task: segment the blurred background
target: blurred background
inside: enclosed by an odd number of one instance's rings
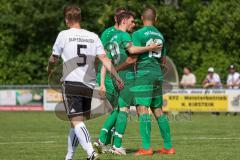
[[[95,32],[100,35],[103,30],[113,25],[113,12],[116,7],[126,7],[134,11],[138,20],[138,26],[141,27],[140,16],[141,12],[144,7],[149,5],[156,8],[158,16],[156,26],[163,34],[167,42],[168,54],[175,64],[180,77],[183,75],[183,66],[189,66],[197,78],[197,84],[201,84],[204,79],[209,67],[214,67],[215,71],[219,74],[224,85],[227,78],[229,65],[234,64],[238,69],[240,65],[240,2],[237,0],[224,1],[224,0],[133,0],[120,0],[116,1],[106,0],[97,1],[93,0],[56,0],[52,1],[40,0],[0,0],[1,4],[0,11],[0,85],[44,84],[48,84],[46,68],[51,49],[57,35],[60,30],[65,29],[65,25],[63,19],[63,9],[66,4],[76,4],[80,6],[82,10],[82,27]]]
[[[66,143],[69,124],[66,120],[66,115],[61,112],[63,108],[61,91],[57,88],[53,88],[52,84],[59,80],[61,69],[57,70],[56,75],[49,82],[46,69],[48,58],[51,54],[53,45],[59,32],[66,28],[63,18],[63,8],[69,4],[76,4],[82,8],[82,28],[95,32],[100,36],[103,31],[114,24],[113,17],[114,9],[118,7],[126,7],[136,13],[137,30],[142,26],[140,16],[144,7],[151,6],[155,8],[158,16],[156,26],[162,33],[166,40],[168,60],[164,70],[165,81],[164,86],[164,111],[171,111],[168,115],[171,125],[172,140],[177,153],[170,157],[160,155],[160,159],[183,159],[187,160],[226,159],[238,160],[240,156],[239,147],[240,121],[239,117],[240,107],[240,76],[238,72],[240,68],[240,0],[234,0],[119,0],[115,1],[111,0],[0,0],[0,127],[0,160],[41,160],[46,159],[50,160],[63,159],[66,152]],[[140,136],[138,132],[138,119],[136,115],[132,121],[130,116],[127,132],[123,146],[133,151],[141,145]],[[97,139],[100,128],[106,117],[102,116],[86,122],[93,140]],[[92,108],[96,109],[96,115],[108,113],[107,102],[98,98],[98,93],[94,92],[94,96]],[[152,144],[154,149],[161,147],[162,143],[156,122],[153,118]],[[79,148],[75,157],[86,160],[86,154]],[[117,159],[136,159],[131,153],[126,156]],[[103,159],[116,159],[114,155],[108,154],[103,156]],[[159,154],[155,155],[146,159],[159,159]],[[36,111],[56,111],[54,112],[34,112]],[[209,113],[193,113],[194,112],[211,112]],[[130,111],[134,114],[134,106]]]

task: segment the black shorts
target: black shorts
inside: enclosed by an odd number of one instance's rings
[[[92,89],[80,82],[75,82],[65,81],[62,86],[62,91],[64,104],[65,106],[66,112],[69,118],[86,114],[90,113],[91,109],[91,103],[93,91],[93,89]]]

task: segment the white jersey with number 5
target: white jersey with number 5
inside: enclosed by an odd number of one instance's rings
[[[95,33],[82,29],[70,28],[72,29],[65,30],[60,32],[53,47],[53,55],[61,56],[62,59],[64,64],[63,67],[63,74],[62,81],[66,81],[81,82],[88,86],[92,88],[95,86],[96,82],[96,76],[94,64],[95,58],[98,55],[105,54],[105,52],[103,48],[103,46],[99,38]]]

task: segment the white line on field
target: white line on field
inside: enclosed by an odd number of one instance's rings
[[[172,140],[176,141],[180,140],[178,141],[187,140],[240,140],[240,137],[231,137],[233,138],[229,137],[185,137],[181,138],[172,138]],[[139,141],[142,139],[138,137],[126,137],[123,139],[128,140],[135,141]],[[162,138],[161,137],[157,138],[159,137],[152,137],[151,140],[156,141],[154,140],[158,141],[156,140],[162,140]]]
[[[187,140],[240,140],[240,138],[238,137],[232,137],[234,138],[227,137],[194,137],[188,138],[186,137],[182,139]]]
[[[10,136],[0,137],[0,139],[5,139],[7,138],[10,139],[8,138],[13,139],[29,139],[40,138],[36,136],[20,136],[14,135],[16,136]],[[44,137],[51,138],[62,138],[59,136],[46,136]]]
[[[46,144],[55,143],[55,141],[38,141],[32,142],[28,141],[30,142],[25,141],[23,142],[0,142],[0,145],[13,144],[36,144],[34,143],[42,144]]]

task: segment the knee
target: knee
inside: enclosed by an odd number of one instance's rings
[[[149,111],[147,107],[143,106],[138,106],[137,109],[138,115],[149,114]]]
[[[161,108],[156,108],[152,110],[154,111],[153,112],[156,118],[160,117],[160,116],[164,115],[164,114]]]
[[[78,116],[71,118],[71,126],[74,127],[78,124],[84,121],[84,117],[82,116]]]

